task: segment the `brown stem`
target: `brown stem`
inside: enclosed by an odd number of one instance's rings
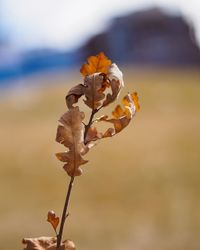
[[[86,143],[86,138],[88,131],[92,124],[94,116],[98,111],[97,109],[93,109],[88,123],[89,124],[85,125],[84,140],[85,145]]]
[[[59,232],[57,236],[57,245],[56,249],[58,250],[59,249],[61,244],[63,231],[66,218],[67,218],[67,211],[70,199],[70,197],[73,185],[74,179],[76,177],[72,176],[70,180],[70,182],[68,186],[67,193],[64,206],[61,220],[60,228]]]

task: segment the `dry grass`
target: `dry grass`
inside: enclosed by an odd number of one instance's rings
[[[71,215],[68,219],[65,230],[65,238],[72,238],[80,250],[200,250],[200,186],[199,182],[200,174],[200,73],[196,70],[175,71],[165,70],[138,70],[129,68],[124,70],[126,89],[122,92],[125,94],[128,89],[136,89],[140,95],[141,110],[128,128],[114,138],[102,141],[85,157],[91,161],[84,168],[84,173],[82,177],[77,178],[73,192],[70,209]],[[1,178],[0,185],[1,208],[0,213],[0,241],[2,250],[9,250],[22,249],[21,240],[24,236],[31,237],[43,235],[52,235],[53,231],[46,221],[47,210],[54,209],[57,214],[61,213],[65,192],[67,176],[61,168],[61,164],[55,159],[54,153],[64,148],[54,141],[58,118],[65,110],[64,96],[69,88],[69,83],[73,84],[81,81],[72,75],[68,77],[52,78],[52,82],[57,81],[57,85],[45,85],[27,89],[17,95],[9,93],[9,97],[0,99],[0,174]]]

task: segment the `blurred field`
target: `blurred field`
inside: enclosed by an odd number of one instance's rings
[[[129,90],[137,90],[140,98],[141,110],[128,128],[114,138],[102,141],[84,158],[89,159],[89,164],[84,166],[84,174],[76,179],[72,196],[70,208],[70,216],[66,224],[65,233],[65,238],[73,239],[79,250],[195,250],[200,249],[200,79],[200,72],[196,70],[143,70],[128,68],[123,71],[126,85],[121,96]],[[22,237],[34,237],[42,235],[53,235],[53,231],[46,221],[47,210],[54,210],[57,214],[61,214],[65,193],[67,177],[60,164],[54,157],[54,153],[64,149],[54,141],[59,116],[65,111],[64,97],[71,85],[81,82],[78,71],[67,76],[51,78],[53,84],[27,88],[17,94],[7,93],[7,98],[1,96],[0,105],[0,196],[1,200],[0,213],[0,250],[13,250],[22,249],[21,241]],[[104,112],[109,112],[111,107]]]

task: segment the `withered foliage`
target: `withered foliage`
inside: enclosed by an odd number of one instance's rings
[[[49,211],[47,216],[47,220],[50,224],[51,222],[51,224],[55,231],[56,231],[57,227],[59,223],[59,217],[56,217],[56,215],[54,211]]]
[[[67,148],[66,152],[59,153],[55,154],[60,161],[65,162],[64,169],[70,177],[81,175],[82,173],[80,166],[88,162],[87,160],[83,159],[83,155],[85,155],[94,144],[94,141],[107,137],[111,137],[123,130],[129,123],[139,108],[137,93],[127,94],[123,99],[123,108],[119,105],[117,105],[110,118],[106,115],[95,119],[95,122],[110,122],[113,126],[107,129],[104,133],[98,132],[96,127],[92,126],[94,122],[93,117],[98,111],[116,100],[118,97],[121,89],[124,85],[123,79],[123,75],[116,64],[111,62],[102,52],[95,56],[90,56],[85,64],[81,67],[80,71],[84,77],[82,84],[79,84],[70,89],[66,97],[66,102],[68,110],[65,114],[61,116],[60,121],[61,125],[59,125],[57,130],[56,141],[62,144]],[[83,101],[91,110],[91,116],[87,125],[83,124],[84,117],[84,113],[79,111],[79,107],[76,106],[81,96],[83,97]]]
[[[116,101],[124,84],[123,80],[123,76],[117,65],[109,60],[102,52],[95,56],[90,56],[85,64],[81,67],[80,71],[83,76],[83,83],[75,86],[69,90],[66,96],[67,111],[60,117],[59,122],[60,123],[57,128],[56,141],[65,146],[66,151],[57,153],[56,156],[60,161],[64,162],[63,168],[71,178],[67,193],[66,199],[61,220],[59,233],[57,233],[57,228],[59,224],[60,220],[52,210],[48,212],[47,220],[52,226],[56,234],[56,238],[50,237],[28,238],[23,239],[23,243],[27,245],[23,250],[74,250],[75,246],[73,242],[69,240],[62,242],[62,234],[65,221],[68,215],[67,210],[74,178],[82,174],[81,166],[89,161],[82,158],[98,140],[114,136],[123,130],[129,123],[139,109],[138,97],[136,92],[130,93],[125,96],[122,101],[122,105],[117,105],[113,112],[111,117],[104,115],[100,117],[95,117],[96,114],[103,108]],[[83,101],[90,110],[91,112],[89,120],[85,122],[85,114],[79,108],[78,103],[81,97],[83,97]],[[100,123],[105,122],[112,125],[105,132],[99,132],[93,123]]]
[[[60,120],[59,120],[62,125],[59,125],[57,129],[56,141],[62,144],[67,148],[68,148],[68,151],[55,154],[60,161],[65,162],[64,168],[66,172],[67,172],[69,176],[76,176],[81,175],[82,171],[79,166],[82,165],[88,162],[87,160],[84,160],[82,156],[89,150],[88,146],[84,144],[84,126],[82,122],[84,118],[84,113],[79,111],[79,107],[72,107],[65,113],[61,116]]]
[[[76,249],[74,244],[73,242],[69,240],[65,241],[60,245],[59,249],[56,248],[56,244],[57,240],[56,237],[40,237],[36,238],[24,238],[21,242],[27,246],[22,250],[74,250]]]

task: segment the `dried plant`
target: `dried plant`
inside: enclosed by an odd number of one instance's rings
[[[66,147],[66,151],[57,153],[56,157],[65,164],[63,168],[70,177],[70,181],[68,185],[67,192],[62,215],[61,220],[57,217],[53,211],[49,211],[47,220],[52,226],[56,234],[56,238],[50,237],[45,237],[26,239],[22,241],[27,245],[25,250],[42,249],[64,249],[71,250],[75,249],[74,243],[68,240],[62,242],[62,238],[64,226],[68,213],[68,209],[73,183],[76,176],[80,176],[82,172],[81,166],[89,162],[82,157],[95,145],[96,141],[105,138],[114,136],[125,128],[139,109],[137,93],[135,92],[126,95],[123,99],[123,106],[117,105],[112,114],[112,118],[110,118],[106,115],[99,117],[94,116],[103,108],[107,106],[118,98],[121,89],[124,85],[122,73],[119,69],[116,64],[112,63],[102,52],[95,56],[91,56],[87,59],[87,63],[82,66],[80,70],[84,78],[83,84],[79,84],[70,89],[66,97],[66,104],[68,108],[67,112],[62,115],[59,120],[60,124],[57,129],[56,140],[57,142],[62,144]],[[78,102],[81,97],[84,97],[83,102],[90,108],[90,116],[87,123],[84,122],[85,114],[79,109]],[[102,122],[111,123],[109,124],[113,125],[104,132],[99,132],[95,126],[95,124]],[[59,231],[56,230],[59,224]]]

